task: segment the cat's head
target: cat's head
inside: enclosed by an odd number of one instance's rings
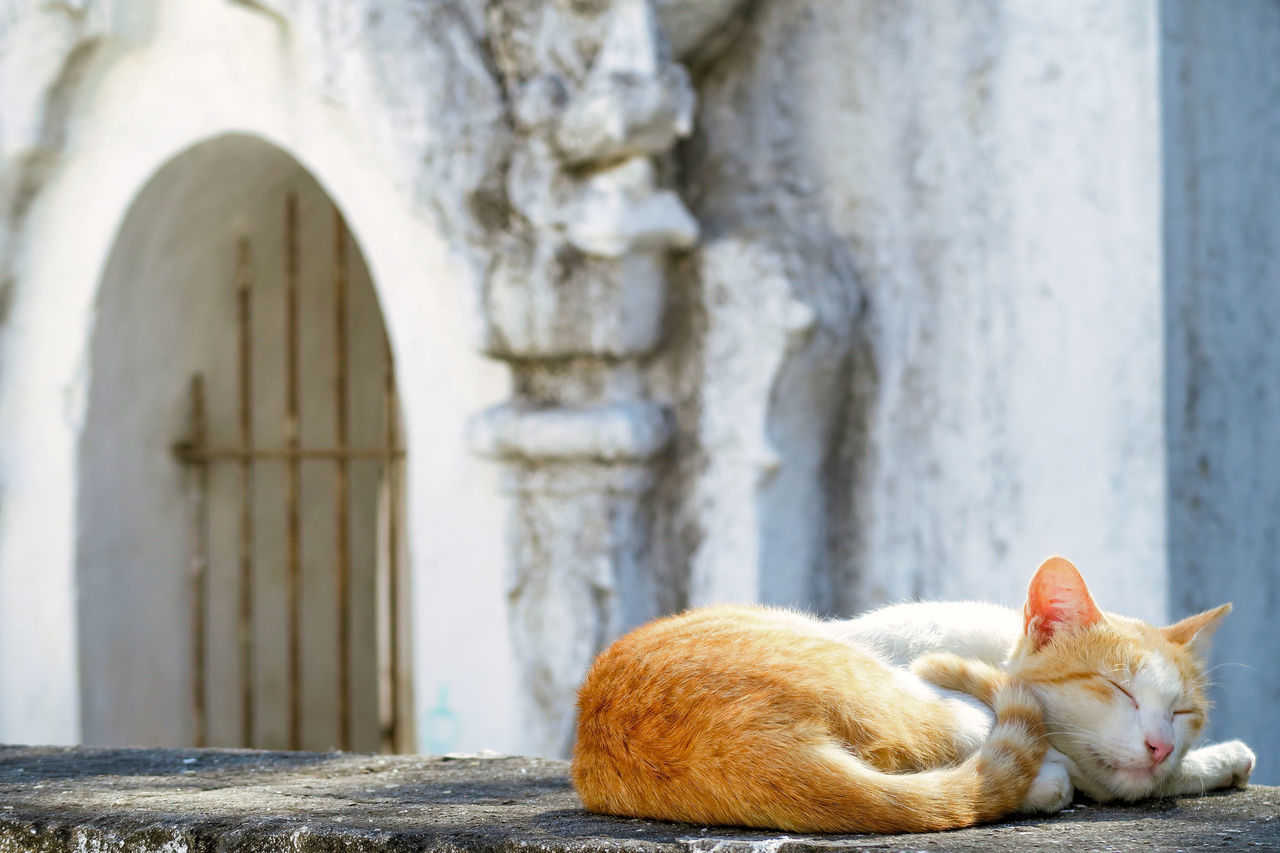
[[[1051,744],[1072,759],[1087,783],[1079,786],[1095,797],[1137,799],[1151,794],[1172,775],[1206,723],[1209,705],[1205,692],[1205,662],[1211,635],[1232,606],[1228,604],[1187,618],[1171,626],[1159,628],[1138,620],[1100,611],[1075,566],[1059,556],[1042,563],[1031,582],[1024,611],[1024,634],[1010,658],[1011,669],[1025,678],[1041,700]]]

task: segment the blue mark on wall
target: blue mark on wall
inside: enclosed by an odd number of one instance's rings
[[[437,755],[453,751],[460,737],[462,728],[462,721],[458,714],[449,707],[448,686],[441,684],[439,688],[435,705],[423,715],[421,728],[424,744],[428,753]]]

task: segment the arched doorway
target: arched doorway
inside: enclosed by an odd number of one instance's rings
[[[192,147],[159,170],[134,201],[117,236],[99,288],[88,366],[88,408],[78,451],[77,570],[83,740],[89,744],[213,745],[291,748],[407,749],[411,743],[404,584],[402,441],[390,350],[376,294],[361,254],[323,188],[287,153],[253,136],[228,135]]]

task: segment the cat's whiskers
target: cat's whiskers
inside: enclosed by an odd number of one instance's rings
[[[1217,664],[1205,670],[1202,677],[1206,677],[1211,673],[1223,667],[1238,667],[1250,670],[1253,674],[1261,677],[1266,680],[1271,681],[1272,679],[1270,675],[1257,667],[1241,662],[1230,661]],[[1212,682],[1212,686],[1218,686],[1221,682]]]
[[[1057,733],[1057,734],[1066,738],[1072,744],[1091,751],[1093,747],[1093,740],[1081,735]]]
[[[1059,735],[1067,737],[1080,738],[1092,738],[1092,733],[1081,728],[1074,728],[1054,729],[1046,729],[1046,735]]]
[[[1081,742],[1091,742],[1092,738],[1090,733],[1079,730],[1047,730],[1045,735],[1052,736],[1062,736],[1078,740]]]

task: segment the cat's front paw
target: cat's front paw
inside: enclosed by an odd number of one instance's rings
[[[1248,782],[1256,763],[1256,754],[1240,739],[1206,746],[1192,751],[1182,760],[1176,793],[1188,794],[1202,793],[1209,790],[1232,787],[1244,787]]]
[[[978,699],[989,706],[993,705],[997,691],[1009,682],[1009,675],[981,661],[962,658],[958,655],[947,653],[933,653],[918,658],[910,664],[910,671],[919,678],[939,687],[968,694]]]
[[[1217,787],[1246,787],[1256,764],[1256,755],[1243,741],[1233,740],[1216,745],[1215,749],[1220,750],[1223,763],[1223,774],[1222,783]]]
[[[1073,801],[1074,788],[1066,762],[1067,758],[1051,748],[1046,754],[1028,792],[1017,811],[1023,813],[1043,813],[1054,814],[1060,812]]]

